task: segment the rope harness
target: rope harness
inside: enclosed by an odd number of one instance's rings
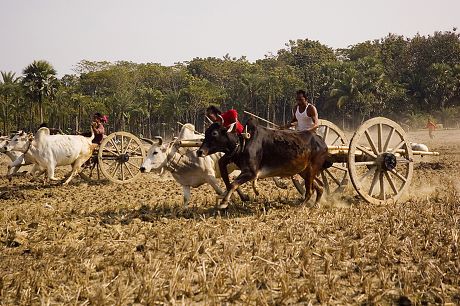
[[[184,156],[186,155],[189,150],[185,149],[183,151],[181,146],[180,148],[179,141],[181,140],[176,139],[168,143],[168,148],[170,151],[167,155],[165,164],[162,168],[166,169],[167,170],[172,173],[176,172],[179,168],[179,164]],[[196,149],[197,150],[192,150],[194,151],[198,150]],[[190,151],[192,151],[191,148]]]
[[[29,150],[33,141],[34,140],[33,135],[27,135],[29,136],[28,141],[28,146],[26,150],[23,154],[26,154]]]

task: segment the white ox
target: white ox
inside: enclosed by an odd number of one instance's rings
[[[83,164],[91,157],[95,144],[90,143],[95,136],[87,137],[76,135],[50,135],[50,130],[44,126],[38,130],[34,138],[15,137],[4,147],[5,151],[21,151],[25,157],[30,156],[35,164],[32,173],[35,176],[37,170],[47,173],[47,177],[51,180],[60,180],[54,177],[55,167],[62,166],[72,165],[72,171],[64,184],[68,184],[76,174],[78,174]]]
[[[8,166],[7,176],[11,182],[11,180],[13,175],[17,173],[20,167],[33,164],[35,163],[33,158],[30,152],[22,153],[21,151],[11,150],[7,149],[13,147],[12,143],[13,144],[18,144],[18,145],[22,144],[26,145],[29,137],[28,134],[22,131],[18,131],[10,140],[8,137],[2,137],[0,143],[0,151],[6,155],[10,158],[11,162]],[[8,148],[8,143],[10,145]]]
[[[11,161],[12,162],[14,162],[21,154],[20,152],[12,151],[5,151],[4,149],[10,140],[10,138],[6,136],[0,136],[0,153],[4,153]]]
[[[152,144],[140,168],[141,172],[149,172],[153,170],[161,172],[165,170],[169,171],[173,177],[183,188],[183,197],[184,205],[187,206],[190,200],[191,192],[191,187],[197,187],[206,183],[210,184],[219,195],[224,195],[224,191],[219,187],[217,179],[220,175],[218,161],[223,154],[219,153],[204,157],[199,158],[196,154],[197,149],[182,147],[177,145],[180,140],[195,139],[201,139],[204,137],[194,134],[194,125],[188,123],[183,126],[177,139],[170,143],[163,144],[161,138],[158,144]],[[237,168],[229,169],[229,174]]]

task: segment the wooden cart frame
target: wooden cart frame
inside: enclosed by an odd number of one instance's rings
[[[327,192],[331,193],[343,190],[351,182],[355,190],[365,201],[375,204],[382,204],[396,202],[407,190],[410,185],[413,174],[414,162],[413,156],[439,155],[439,152],[413,151],[406,133],[399,124],[387,118],[377,117],[366,121],[355,131],[349,143],[343,131],[334,124],[325,120],[320,120],[320,127],[317,133],[327,142],[330,159],[333,163],[331,168],[324,170],[321,174],[321,179]]]
[[[336,124],[326,120],[320,120],[320,126],[316,134],[322,137],[328,146],[329,160],[333,163],[331,167],[321,172],[318,178],[323,183],[326,193],[330,194],[344,191],[350,180],[356,192],[366,201],[375,204],[381,204],[395,202],[400,198],[409,187],[413,175],[414,155],[440,155],[436,152],[413,151],[410,143],[405,132],[399,124],[387,118],[377,117],[364,122],[355,132],[349,142],[345,134]],[[189,147],[200,146],[201,141],[197,140],[185,141],[180,141],[180,145]],[[300,193],[305,192],[300,184],[294,184]]]
[[[114,132],[103,139],[98,148],[94,151],[92,156],[82,167],[80,175],[83,179],[90,181],[99,181],[105,178],[110,181],[121,184],[132,182],[136,180],[140,174],[140,167],[146,155],[144,146],[140,139],[128,132]]]

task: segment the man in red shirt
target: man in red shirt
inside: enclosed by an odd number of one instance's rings
[[[100,113],[95,113],[93,117],[93,121],[91,125],[92,130],[95,135],[94,140],[93,138],[92,143],[96,143],[96,144],[100,145],[104,137],[105,133],[104,123],[107,123],[107,116],[104,115],[104,116]]]
[[[238,114],[236,110],[235,109],[231,109],[223,113],[216,107],[215,106],[211,106],[206,109],[206,116],[214,122],[220,122],[223,126],[227,128],[233,125],[232,133],[233,132],[237,132],[235,133],[241,134],[243,131],[243,125],[239,122],[238,118]]]

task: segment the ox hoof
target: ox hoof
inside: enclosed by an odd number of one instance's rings
[[[316,202],[311,203],[310,201],[303,201],[302,205],[308,208],[312,208],[313,209],[318,208],[320,207],[319,203],[314,203]]]
[[[228,207],[228,203],[222,203],[218,205],[217,208],[220,209],[226,209]]]

